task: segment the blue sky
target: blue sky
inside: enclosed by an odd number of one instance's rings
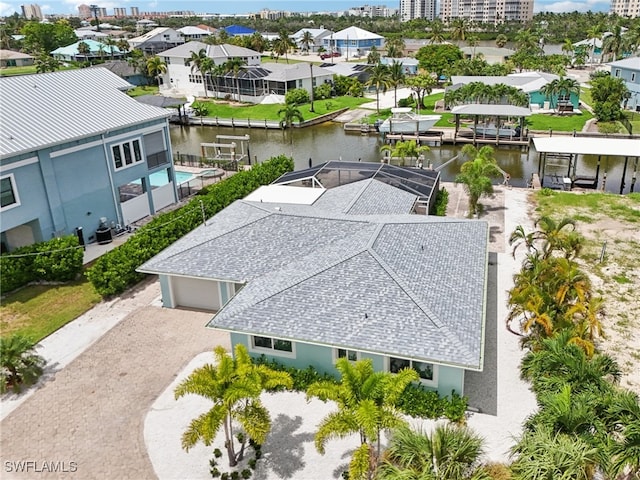
[[[367,4],[372,5],[385,5],[392,8],[398,8],[399,0],[392,1],[374,0],[351,1],[347,0],[276,0],[237,0],[233,1],[225,0],[109,0],[102,1],[98,0],[32,0],[14,1],[0,0],[0,15],[10,15],[15,11],[20,12],[20,5],[24,3],[39,3],[44,13],[54,13],[77,14],[77,5],[82,3],[93,4],[103,7],[111,14],[114,7],[126,7],[137,6],[141,12],[146,11],[158,11],[189,10],[199,13],[220,13],[224,14],[256,12],[264,8],[272,10],[307,11],[334,11],[345,10],[351,7]],[[534,2],[534,11],[566,12],[575,11],[608,11],[610,6],[610,0],[543,0]]]

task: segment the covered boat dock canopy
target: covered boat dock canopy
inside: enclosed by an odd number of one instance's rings
[[[530,107],[525,107],[503,104],[486,104],[475,103],[471,104],[459,105],[452,108],[451,111],[455,118],[455,138],[459,137],[460,123],[460,118],[462,115],[474,117],[473,132],[473,143],[491,136],[484,134],[478,134],[476,130],[478,126],[478,120],[482,117],[494,117],[498,119],[505,118],[518,118],[518,128],[515,135],[507,137],[507,140],[517,144],[528,145],[528,141],[525,131],[524,119],[532,114]],[[493,137],[497,139],[501,136],[497,135]]]
[[[558,136],[554,137],[533,137],[534,146],[539,155],[538,175],[543,179],[547,156],[564,156],[569,158],[568,177],[573,163],[573,173],[572,180],[576,182],[576,173],[577,155],[598,155],[598,166],[596,172],[596,177],[592,179],[594,183],[594,187],[598,180],[601,156],[625,157],[624,166],[620,189],[620,193],[623,193],[625,185],[625,176],[629,158],[635,157],[634,168],[630,191],[634,192],[638,163],[640,156],[640,139],[632,138],[586,137],[576,137]]]

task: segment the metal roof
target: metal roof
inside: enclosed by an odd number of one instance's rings
[[[452,108],[451,113],[455,115],[480,115],[491,116],[514,117],[525,117],[531,115],[531,110],[527,107],[520,107],[511,105],[491,104],[468,104],[466,105],[460,105]]]
[[[352,215],[334,214],[306,205],[284,205],[280,207],[265,203],[237,201],[139,268],[142,272],[216,279],[247,283],[208,324],[214,328],[418,359],[476,370],[482,369],[488,236],[487,222],[418,215]],[[242,244],[243,255],[227,255]]]
[[[104,68],[89,68],[31,75],[6,77],[0,79],[0,158],[26,153],[150,121],[167,118],[170,113],[163,109],[139,103],[122,91],[132,87],[129,83]]]
[[[536,151],[540,153],[584,154],[640,157],[640,139],[627,139],[599,137],[580,137],[556,136],[554,137],[534,137],[533,140]]]
[[[360,28],[353,26],[349,27],[334,33],[331,37],[332,40],[360,40],[379,39],[383,39],[384,37]]]

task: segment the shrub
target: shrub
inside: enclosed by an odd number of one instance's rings
[[[310,99],[309,94],[306,89],[300,88],[297,88],[290,90],[286,93],[285,98],[285,103],[290,104],[300,105],[302,104],[309,103]]]
[[[317,100],[331,98],[331,93],[332,89],[331,84],[327,83],[323,83],[315,88],[314,91],[314,99]]]
[[[75,235],[71,235],[66,237],[56,238],[16,249],[9,254],[0,255],[0,290],[5,293],[34,281],[52,281],[63,282],[75,279],[82,271],[84,254]]]
[[[15,334],[7,338],[0,338],[0,393],[5,393],[10,386],[14,393],[19,393],[22,386],[27,386],[35,384],[40,376],[43,372],[43,368],[46,362],[44,358],[34,353],[35,347],[34,343],[26,337],[18,334]]]
[[[210,469],[210,473],[213,479],[214,478],[220,477],[221,473],[220,472],[217,468],[214,467]]]
[[[122,245],[100,257],[91,268],[87,270],[87,276],[99,294],[103,296],[116,295],[142,280],[145,275],[137,272],[137,268],[165,248],[201,224],[204,210],[204,215],[209,218],[228,206],[234,201],[243,198],[261,185],[269,184],[285,172],[293,170],[293,160],[285,156],[278,156],[255,166],[250,170],[242,171],[221,182],[205,187],[200,195],[189,202],[183,207],[157,216],[150,222],[141,228]]]
[[[448,206],[449,196],[448,192],[444,186],[438,192],[435,202],[435,214],[438,216],[446,216],[447,206]]]
[[[251,469],[255,469],[256,467],[256,463],[257,463],[256,459],[250,459],[248,462],[248,464]]]
[[[233,471],[230,476],[231,480],[239,480],[240,475],[239,472],[235,471]]]
[[[249,469],[244,469],[243,471],[242,469],[241,475],[243,479],[249,479],[252,475],[252,471]]]
[[[398,100],[398,107],[412,107],[415,105],[415,101],[413,97],[411,96],[409,97]]]
[[[213,452],[215,458],[220,458],[222,455],[222,453],[220,449],[218,448],[216,448]]]

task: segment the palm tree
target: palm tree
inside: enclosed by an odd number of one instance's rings
[[[203,117],[208,115],[209,110],[207,105],[202,103],[193,103],[191,106],[196,116],[199,116],[201,121],[201,125],[203,125]]]
[[[402,57],[405,48],[405,44],[403,39],[399,36],[395,36],[385,41],[386,52],[386,56],[392,58],[397,58]]]
[[[451,24],[451,28],[450,35],[452,40],[457,41],[465,41],[469,30],[469,22],[466,18],[462,17],[457,17],[452,20]]]
[[[403,64],[394,60],[392,64],[389,67],[389,85],[393,87],[394,91],[394,106],[397,107],[397,88],[402,85],[406,77],[404,71]]]
[[[497,47],[500,48],[504,48],[508,41],[508,37],[507,36],[503,34],[499,34],[496,38],[495,42]]]
[[[255,32],[251,35],[249,44],[251,49],[258,52],[262,53],[266,48],[267,42],[263,36],[259,32]]]
[[[112,60],[114,59],[114,49],[117,48],[117,44],[118,42],[114,39],[109,37],[104,40],[105,46],[106,44],[109,48],[109,52]]]
[[[472,145],[468,144],[463,147],[462,152],[463,156],[473,157],[473,160],[466,161],[461,167],[460,173],[456,176],[455,183],[462,183],[469,197],[469,216],[476,215],[478,210],[478,202],[481,196],[493,194],[491,177],[502,175],[495,160],[493,148],[489,146],[484,146],[478,149]]]
[[[373,86],[376,90],[376,109],[379,114],[379,95],[380,91],[386,92],[391,83],[389,69],[386,65],[380,63],[368,67],[369,77],[365,84],[368,88]]]
[[[513,254],[515,258],[515,253],[520,246],[524,246],[528,251],[540,254],[544,261],[554,253],[560,253],[564,258],[569,259],[575,258],[580,251],[584,240],[582,236],[577,233],[575,229],[576,223],[571,217],[567,217],[557,220],[549,216],[542,216],[535,221],[534,226],[537,229],[532,232],[527,233],[522,226],[517,227],[515,231],[510,235],[509,243],[513,248]]]
[[[389,157],[402,158],[402,166],[404,166],[406,158],[415,159],[419,159],[422,154],[430,151],[429,147],[425,145],[418,146],[417,142],[414,140],[410,140],[406,141],[399,141],[393,146],[387,144],[383,145],[380,149],[381,152],[390,152]]]
[[[367,63],[370,65],[374,65],[379,63],[380,61],[380,54],[376,46],[374,44],[371,48],[367,57]]]
[[[430,34],[430,38],[429,43],[432,44],[437,44],[441,43],[445,41],[446,37],[445,27],[442,21],[438,19],[434,19],[431,23],[427,30]]]
[[[38,73],[52,72],[57,70],[61,68],[62,64],[59,60],[44,53],[42,53],[37,57],[35,61],[36,71]]]
[[[211,72],[214,66],[213,59],[208,56],[205,48],[201,48],[198,52],[191,52],[191,57],[184,62],[186,66],[191,66],[191,73],[199,72],[203,80],[204,92],[206,98],[207,96],[207,86],[206,75]]]
[[[146,65],[147,75],[151,78],[156,78],[159,86],[160,82],[160,76],[168,70],[166,65],[159,56],[151,56],[146,61]]]
[[[620,26],[619,24],[614,27],[613,32],[604,39],[603,42],[602,53],[603,57],[609,56],[611,60],[616,60],[622,57],[624,51],[625,43],[623,37],[621,24]]]
[[[396,406],[400,396],[408,384],[419,379],[417,372],[409,368],[402,369],[396,374],[385,372],[374,372],[372,360],[368,359],[353,363],[345,358],[339,358],[336,364],[341,379],[339,384],[328,381],[320,381],[310,385],[307,391],[307,397],[316,397],[323,401],[330,400],[336,402],[338,410],[329,414],[320,422],[315,438],[315,446],[319,453],[324,454],[326,442],[333,438],[345,438],[357,432],[360,437],[360,446],[353,455],[349,470],[350,478],[372,478],[380,459],[382,431],[404,425],[405,421]]]
[[[127,40],[125,39],[121,39],[116,42],[116,45],[121,52],[125,53],[129,51],[130,50],[130,46]]]
[[[88,61],[88,58],[91,52],[89,45],[86,42],[82,41],[78,43],[77,48],[78,54],[83,56],[85,59],[85,61]]]
[[[271,424],[269,413],[260,400],[260,394],[264,391],[282,386],[292,388],[292,380],[288,373],[273,370],[264,365],[254,365],[245,347],[239,344],[234,349],[234,359],[220,345],[214,349],[216,365],[208,364],[195,370],[177,386],[174,393],[176,399],[188,394],[199,395],[213,402],[213,407],[192,421],[182,437],[182,447],[187,451],[200,440],[209,447],[222,426],[225,434],[225,444],[231,468],[242,458],[244,442],[241,446],[240,452],[236,453],[234,441],[234,421],[239,423],[250,439],[259,444],[264,443]]]
[[[310,45],[313,45],[314,41],[314,38],[310,31],[306,30],[303,34],[300,40],[300,42],[303,47],[303,52],[307,53],[308,54]]]
[[[420,479],[427,480],[489,480],[490,477],[479,469],[479,459],[483,453],[483,440],[469,429],[451,425],[438,425],[430,436],[421,431],[415,431],[406,426],[402,426],[393,431],[389,446],[384,455],[384,462],[381,464],[377,478],[381,480]]]
[[[587,35],[591,42],[591,63],[594,63],[594,59],[596,46],[596,41],[601,40],[604,30],[602,23],[596,23],[590,27],[587,31]]]
[[[302,114],[295,104],[291,103],[287,103],[278,111],[278,115],[282,118],[279,123],[281,129],[283,129],[283,135],[285,129],[290,129],[293,125],[293,123],[296,119],[299,123],[305,120]],[[290,143],[293,143],[293,133],[291,133],[290,138]]]
[[[239,102],[241,101],[240,86],[238,77],[239,73],[247,63],[239,58],[231,58],[223,64],[225,73],[231,73],[232,71],[234,77],[237,89],[238,101]]]
[[[565,38],[565,39],[562,45],[562,52],[568,56],[569,57],[573,56],[574,51],[574,47],[572,42],[570,38]]]
[[[628,478],[638,478],[640,474],[640,404],[638,395],[631,391],[619,389],[615,391],[609,400],[605,418],[608,427],[608,431],[612,433],[613,441],[608,447],[607,452],[611,457],[610,478],[626,478],[621,475],[626,473]]]
[[[35,384],[38,379],[43,372],[43,368],[46,363],[44,358],[34,353],[36,346],[31,340],[24,336],[15,334],[9,337],[0,338],[0,393],[5,393],[9,387],[17,394],[21,391],[22,386],[29,386]]]
[[[285,55],[287,63],[289,63],[288,58],[288,52],[294,45],[292,41],[286,31],[282,30],[279,34],[279,37],[273,41],[273,49],[277,56]]]

